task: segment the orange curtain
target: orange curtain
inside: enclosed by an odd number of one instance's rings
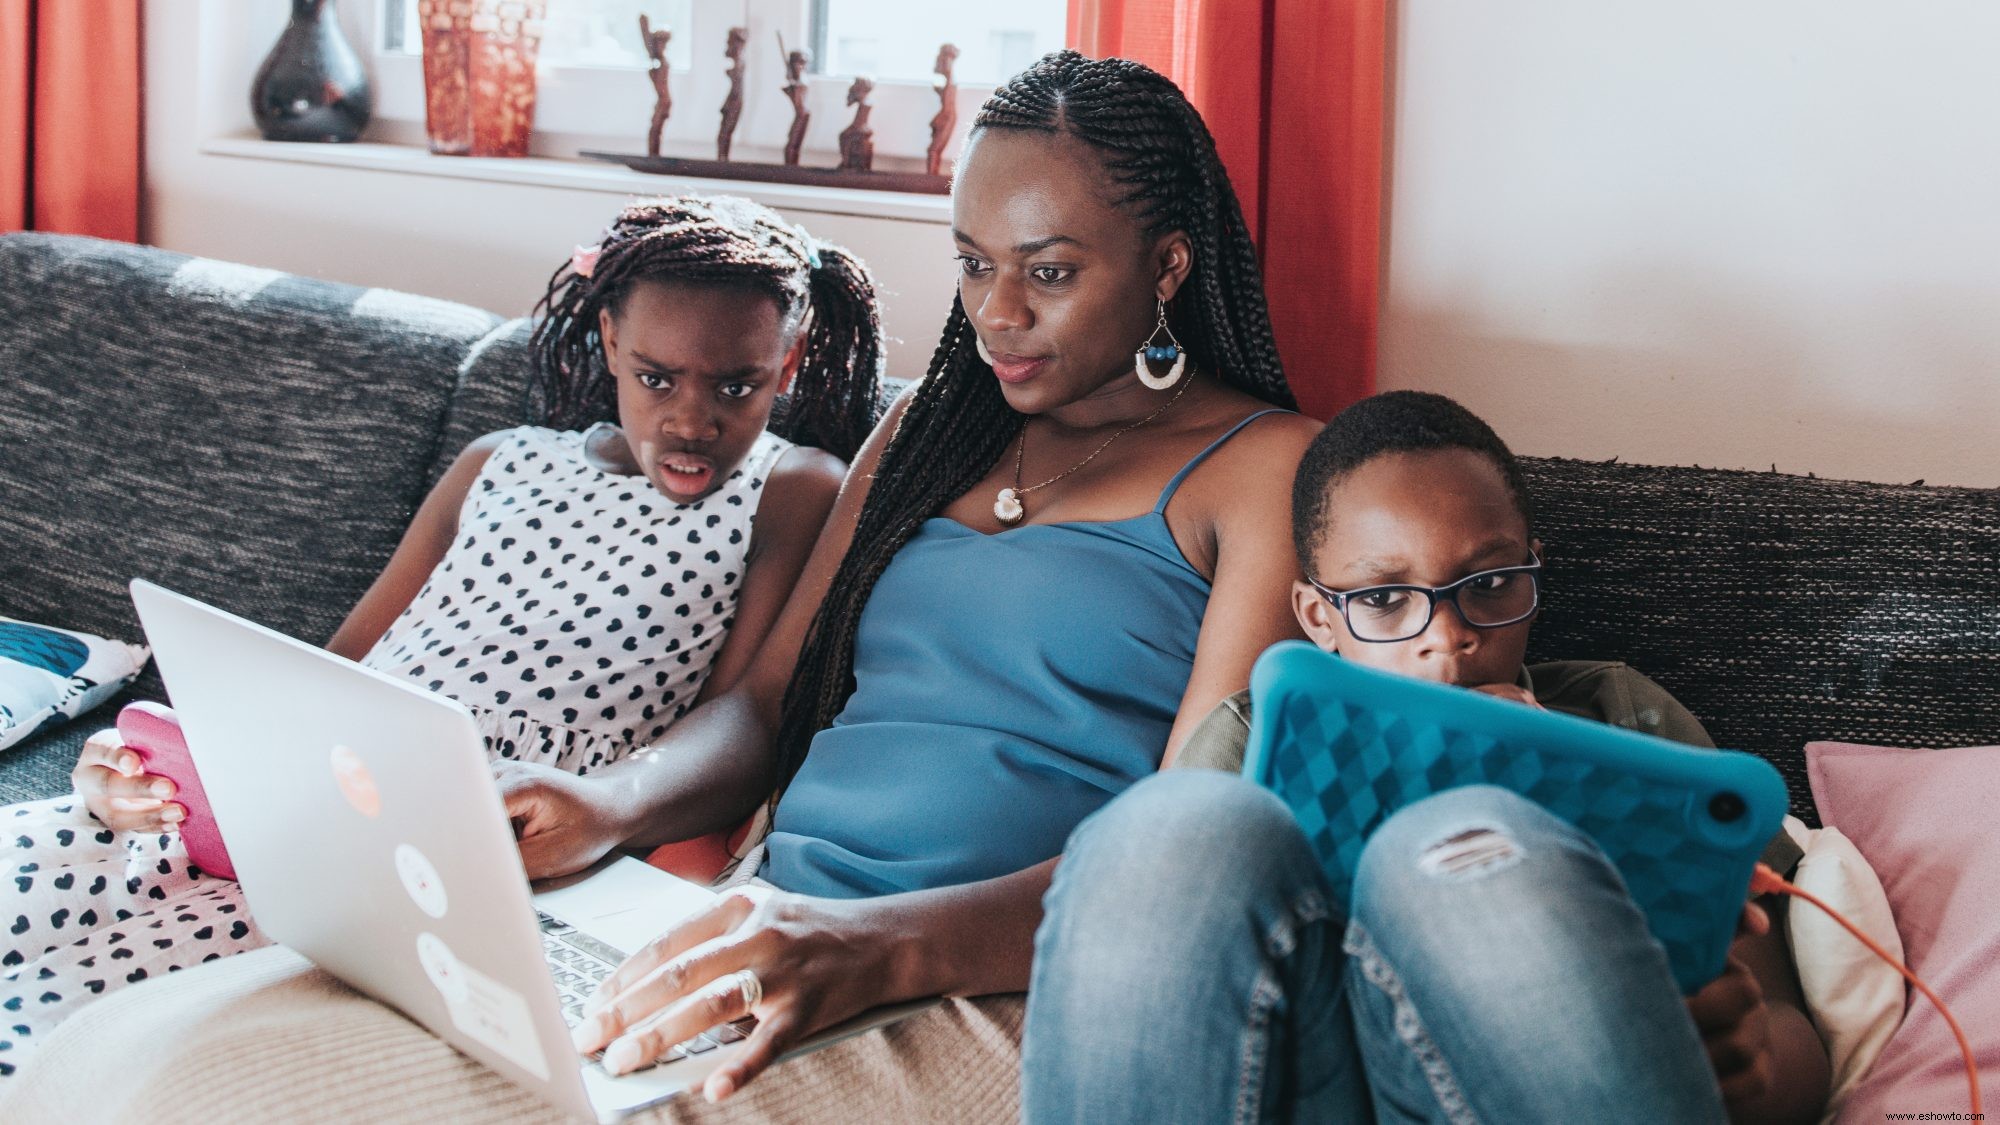
[[[138,0],[0,0],[0,232],[27,229],[82,234],[132,241],[138,238],[141,159],[140,120],[141,100],[140,17]]]
[[[1134,58],[1168,75],[1188,94],[1209,125],[1258,244],[1276,336],[1291,384],[1307,413],[1324,418],[1373,391],[1378,307],[1388,0],[1069,0],[1068,42],[1086,55]]]

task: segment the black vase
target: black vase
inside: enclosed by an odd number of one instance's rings
[[[351,142],[357,139],[372,113],[372,91],[363,64],[340,30],[336,0],[293,0],[291,21],[258,70],[251,91],[252,111],[262,136],[269,141]]]

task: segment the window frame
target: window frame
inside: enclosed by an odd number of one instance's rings
[[[733,13],[699,0],[693,5],[691,29],[673,28],[675,36],[689,35],[693,67],[675,69],[668,82],[675,105],[662,139],[662,155],[714,159],[721,104],[729,86],[721,52],[729,29],[747,16],[749,33],[743,112],[733,138],[732,159],[756,163],[779,163],[791,119],[774,32],[783,33],[787,46],[809,46],[816,0],[749,0]],[[643,153],[652,102],[651,84],[639,68],[540,65],[533,155],[568,158],[585,149]],[[377,88],[371,136],[394,144],[425,145],[422,60],[418,54],[385,50],[384,0],[368,0],[354,7]],[[938,87],[933,83],[878,79],[871,100],[877,170],[920,171],[929,143],[929,122],[939,110]],[[800,163],[831,168],[839,163],[838,136],[854,116],[844,99],[853,77],[807,72],[808,111],[812,116]],[[972,117],[994,87],[960,85],[957,90],[958,122],[946,154],[946,172],[961,149]],[[603,106],[618,107],[608,119]]]

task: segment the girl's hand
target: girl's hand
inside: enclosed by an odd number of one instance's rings
[[[711,1101],[722,1101],[751,1081],[802,1037],[878,1006],[904,999],[891,983],[896,938],[869,920],[865,905],[800,896],[750,886],[735,891],[634,954],[600,986],[573,1038],[584,1055],[604,1048],[603,1066],[616,1075],[650,1064],[674,1046],[712,1027],[753,1014],[759,1022],[736,1058],[710,1075],[703,1091]]]
[[[71,774],[74,790],[94,817],[115,831],[151,833],[175,832],[187,813],[183,806],[170,800],[175,794],[174,782],[162,776],[143,773],[139,755],[125,748],[124,739],[114,727],[90,735]]]
[[[1727,1107],[1734,1113],[1739,1107],[1756,1102],[1769,1091],[1774,1075],[1773,1047],[1768,1012],[1760,984],[1745,962],[1732,952],[1722,975],[1685,1001],[1702,1039]],[[1756,903],[1746,903],[1738,931],[1739,938],[1769,932],[1770,918]]]
[[[612,815],[613,796],[603,783],[551,767],[507,760],[494,762],[494,773],[507,813],[514,826],[524,867],[531,880],[567,875],[591,865],[623,841],[625,835],[615,827],[618,819]]]

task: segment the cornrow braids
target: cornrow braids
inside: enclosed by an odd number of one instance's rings
[[[1173,330],[1201,369],[1263,401],[1290,409],[1296,405],[1276,353],[1253,242],[1211,136],[1196,110],[1172,82],[1141,64],[1121,59],[1094,60],[1068,50],[1050,54],[996,90],[975,119],[974,130],[1021,129],[1076,136],[1102,153],[1125,206],[1151,235],[1181,229],[1192,241],[1194,265],[1168,313]],[[852,543],[813,622],[785,700],[776,743],[780,785],[789,784],[816,733],[830,725],[854,690],[854,649],[861,615],[882,572],[923,523],[977,483],[1004,453],[1026,421],[1007,404],[990,367],[976,356],[973,329],[962,304],[956,299],[924,380],[916,386],[878,465]]]
[[[604,360],[598,326],[601,309],[618,316],[635,285],[649,281],[737,286],[770,296],[776,302],[785,332],[806,331],[806,343],[792,388],[774,407],[769,428],[789,440],[851,459],[881,413],[880,382],[883,354],[879,309],[872,277],[859,260],[842,248],[820,243],[764,206],[733,197],[680,196],[637,201],[620,211],[595,248],[585,248],[555,271],[535,312],[537,323],[531,338],[530,415],[558,429],[577,429],[616,418],[615,381]]]

